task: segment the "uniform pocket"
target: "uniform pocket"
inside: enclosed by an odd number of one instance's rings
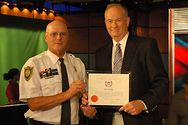
[[[62,84],[61,79],[57,76],[53,76],[55,77],[44,79],[46,78],[41,79],[41,90],[43,95],[45,96],[49,96],[57,94],[62,92]]]

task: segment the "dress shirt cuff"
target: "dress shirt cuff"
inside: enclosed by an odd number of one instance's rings
[[[146,105],[145,104],[142,100],[138,100],[141,101],[144,105],[145,109],[143,110],[147,113],[149,113],[149,112]]]

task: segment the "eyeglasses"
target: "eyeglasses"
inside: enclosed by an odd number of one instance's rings
[[[52,38],[55,38],[58,37],[58,34],[61,38],[67,36],[68,34],[67,32],[56,33],[56,32],[48,33]],[[47,33],[47,32],[46,32]]]

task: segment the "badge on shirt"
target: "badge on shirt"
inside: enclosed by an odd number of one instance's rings
[[[57,69],[53,69],[49,68],[50,69],[45,69],[45,71],[43,71],[39,72],[40,78],[42,79],[43,78],[48,79],[46,78],[51,78],[55,75],[58,75],[58,73]]]
[[[29,81],[33,74],[33,71],[34,67],[32,66],[26,66],[28,67],[24,67],[24,77],[26,81]]]
[[[74,67],[75,72],[77,72],[77,70],[75,66]]]

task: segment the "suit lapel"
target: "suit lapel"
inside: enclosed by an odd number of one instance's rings
[[[137,46],[137,41],[135,37],[130,35],[128,38],[125,50],[123,62],[122,67],[122,71],[128,71],[129,69],[129,67],[131,63],[135,53],[136,49],[138,45]]]
[[[104,57],[107,57],[104,59],[108,59],[104,62],[106,62],[106,68],[108,71],[112,71],[112,47],[113,43],[112,42],[105,48]]]

